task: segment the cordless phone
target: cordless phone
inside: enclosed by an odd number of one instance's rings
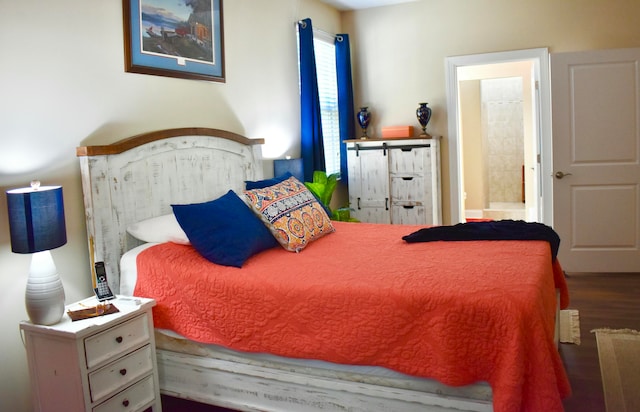
[[[96,287],[94,290],[98,301],[103,301],[113,299],[115,298],[115,296],[110,289],[107,281],[107,277],[104,262],[95,262]]]

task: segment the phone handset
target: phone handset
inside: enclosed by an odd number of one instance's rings
[[[99,302],[100,301],[109,300],[115,298],[115,296],[110,289],[107,281],[107,277],[104,262],[96,262],[95,265],[96,287],[94,291]]]

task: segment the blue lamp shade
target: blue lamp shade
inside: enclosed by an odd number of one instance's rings
[[[38,187],[34,185],[33,187],[17,189],[7,191],[8,212],[10,228],[11,245],[13,253],[29,254],[52,249],[62,246],[67,242],[65,225],[62,186],[48,186]]]
[[[281,176],[288,172],[301,182],[304,182],[303,159],[301,158],[296,158],[292,159],[278,159],[274,160],[274,176]]]

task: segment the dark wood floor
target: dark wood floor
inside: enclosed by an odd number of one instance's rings
[[[640,330],[640,274],[609,274],[605,275],[575,274],[567,274],[571,301],[570,308],[580,310],[581,345],[562,344],[560,350],[561,355],[571,382],[573,395],[564,402],[566,412],[605,412],[604,399],[595,336],[590,330],[598,328],[628,328]]]
[[[566,412],[605,412],[604,399],[595,336],[590,330],[603,327],[612,328],[628,328],[640,330],[640,273],[634,274],[568,274],[567,278],[571,299],[570,308],[579,310],[581,330],[581,345],[561,344],[560,352],[572,386],[572,396],[564,401]],[[163,396],[163,408],[165,412],[183,411],[206,412],[220,412],[228,410],[188,402]]]

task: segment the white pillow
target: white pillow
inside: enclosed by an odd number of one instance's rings
[[[141,221],[133,224],[127,227],[127,232],[134,237],[142,241],[149,243],[159,243],[170,242],[187,245],[190,241],[176,219],[174,213]]]

